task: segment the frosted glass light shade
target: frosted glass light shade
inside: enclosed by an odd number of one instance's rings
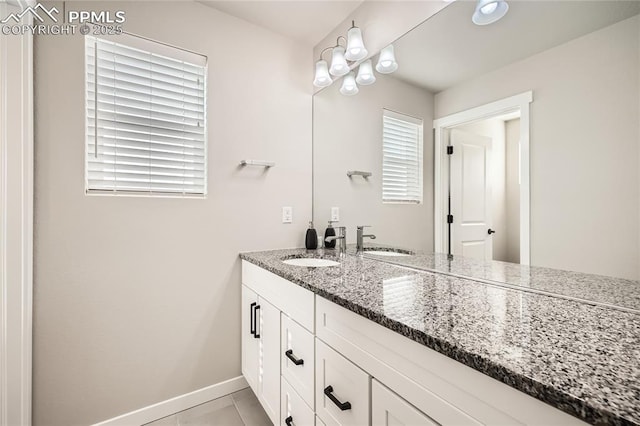
[[[357,84],[364,85],[368,85],[373,84],[376,80],[373,70],[371,59],[370,59],[360,64],[357,75],[356,80]]]
[[[314,86],[319,87],[326,87],[332,84],[332,80],[328,70],[328,63],[324,60],[320,60],[316,62],[315,73],[315,77],[313,82]]]
[[[393,45],[390,45],[381,50],[376,67],[377,71],[382,74],[388,74],[393,72],[397,70],[398,66],[395,58],[394,49]]]
[[[331,65],[329,71],[330,74],[336,76],[343,76],[349,72],[349,67],[344,56],[345,51],[344,47],[340,46],[335,46],[332,51],[332,58]]]
[[[356,95],[359,91],[358,87],[355,80],[355,76],[353,72],[350,72],[344,77],[340,91],[341,94],[349,96]]]
[[[486,25],[494,23],[506,15],[509,7],[506,1],[502,0],[478,0],[472,19],[473,23],[477,25]]]
[[[356,27],[352,27],[347,34],[347,45],[346,49],[345,58],[350,61],[358,61],[365,58],[367,56],[368,52],[364,45],[362,34],[360,28]]]

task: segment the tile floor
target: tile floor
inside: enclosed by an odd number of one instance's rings
[[[155,421],[147,424],[146,426],[267,426],[273,426],[256,397],[249,387],[230,395],[202,404],[192,408]]]

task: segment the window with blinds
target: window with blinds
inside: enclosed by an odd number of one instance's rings
[[[423,200],[423,122],[419,119],[384,109],[383,114],[383,144],[382,191],[383,203],[408,203],[421,204]]]
[[[206,104],[206,57],[136,37],[122,34],[108,38],[85,37],[86,75],[86,192],[189,195],[205,195],[207,187]]]

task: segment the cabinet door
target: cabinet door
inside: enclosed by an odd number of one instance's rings
[[[257,332],[260,336],[259,359],[259,379],[257,395],[270,419],[275,424],[280,424],[280,332],[281,328],[280,321],[280,311],[268,302],[260,297],[259,298],[257,307],[259,322]]]
[[[258,303],[258,295],[244,285],[242,287],[241,327],[242,359],[242,372],[244,376],[254,393],[258,394],[259,358],[259,338],[255,331],[257,325],[256,307]]]
[[[369,413],[369,383],[370,379],[367,373],[362,370],[318,339],[316,339],[316,413],[327,426],[346,425],[369,425],[370,420]]]
[[[282,381],[281,416],[281,426],[313,426],[315,422],[315,417],[314,413],[283,376]]]
[[[281,335],[282,345],[281,357],[282,363],[282,374],[309,406],[313,409],[315,404],[314,397],[315,359],[314,338],[312,334],[296,322],[283,313],[282,316],[282,331]]]
[[[426,415],[411,405],[406,401],[384,386],[373,378],[372,383],[372,426],[416,426],[420,425],[435,426],[440,426],[435,422]]]

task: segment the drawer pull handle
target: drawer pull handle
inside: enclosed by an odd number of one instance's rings
[[[285,424],[288,426],[292,426],[293,424],[293,420],[292,416],[290,416],[285,419]]]
[[[252,302],[250,306],[250,335],[251,333],[254,337],[256,332],[255,328],[254,309],[254,308],[257,304],[256,302]]]
[[[296,358],[293,354],[293,351],[290,349],[285,352],[285,355],[296,365],[303,365],[304,363],[304,361],[305,360]]]
[[[340,402],[333,394],[333,387],[331,386],[327,386],[324,390],[324,394],[339,408],[343,411],[350,410],[351,406],[350,402]]]
[[[258,310],[260,309],[260,305],[256,305],[254,308],[254,315],[253,320],[254,318],[254,324],[253,328],[254,330],[253,334],[255,338],[259,339],[260,337],[260,335],[258,331]]]

